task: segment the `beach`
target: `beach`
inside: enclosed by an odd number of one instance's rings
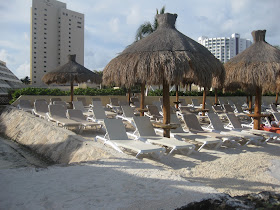
[[[0,185],[1,189],[0,196],[0,203],[1,209],[177,209],[190,203],[208,199],[219,199],[224,195],[234,196],[265,191],[280,193],[280,166],[279,143],[269,143],[259,146],[253,145],[233,147],[223,146],[216,150],[207,148],[194,152],[188,156],[176,152],[170,156],[166,154],[158,160],[147,155],[141,155],[139,159],[135,158],[136,154],[129,151],[119,152],[100,141],[94,141],[95,135],[105,135],[104,130],[87,130],[80,134],[58,127],[53,122],[48,122],[28,113],[12,108],[8,108],[1,115],[1,132],[7,135],[0,138]],[[127,126],[127,130],[131,132],[131,127]],[[9,136],[15,140],[9,140],[6,136]]]
[[[206,149],[188,156],[177,154],[173,156],[165,156],[158,160],[147,158],[139,160],[130,155],[117,153],[118,157],[112,157],[95,161],[67,165],[59,164],[48,166],[32,164],[18,164],[20,159],[16,157],[16,165],[1,164],[0,174],[1,178],[0,185],[2,190],[0,194],[0,205],[5,209],[174,209],[186,205],[191,202],[211,198],[217,198],[224,193],[234,196],[265,191],[279,192],[280,186],[279,174],[280,159],[278,153],[280,144],[270,144],[263,146],[255,146],[251,145],[240,148],[222,148],[217,151]],[[9,149],[1,144],[1,154]],[[114,153],[109,147],[103,145],[105,150]]]

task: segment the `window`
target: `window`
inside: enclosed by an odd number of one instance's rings
[[[47,58],[45,55],[44,58]]]
[[[35,30],[38,28],[34,27],[34,31]]]
[[[34,13],[34,15],[37,15],[37,13]]]
[[[35,59],[36,59],[35,55],[34,58]]]
[[[47,16],[47,14],[44,14],[44,16]]]
[[[36,73],[36,71],[33,72]]]
[[[45,33],[44,31],[44,35],[47,35],[46,31]]]
[[[71,41],[68,42],[71,43]]]
[[[33,38],[36,39],[36,37]]]
[[[46,11],[47,11],[47,9],[43,9]]]
[[[37,8],[34,8],[34,10],[37,10]]]
[[[36,44],[36,42],[33,43]]]
[[[33,82],[36,83],[36,81]]]
[[[47,44],[45,41],[44,44]]]
[[[68,33],[71,34],[71,32]]]
[[[43,62],[46,63],[46,61]]]
[[[46,47],[43,48],[46,49]]]
[[[48,24],[44,23],[45,26]]]
[[[46,68],[46,66],[43,67]]]
[[[71,21],[71,19],[68,20]]]
[[[71,28],[68,29],[71,30]]]
[[[44,30],[47,30],[47,28],[44,28]]]
[[[81,28],[81,26],[76,26],[79,28]]]
[[[37,18],[34,18],[34,20],[37,20]]]
[[[43,52],[46,54],[46,51]]]
[[[36,49],[36,47],[33,48]]]
[[[33,67],[36,68],[36,66]]]
[[[36,64],[36,61],[34,61],[34,64]]]
[[[82,23],[78,21],[77,23],[80,24]]]
[[[69,47],[71,47],[70,44]]]
[[[68,51],[71,52],[71,50]]]
[[[43,71],[46,72],[46,70]]]
[[[34,34],[37,34],[35,31]]]

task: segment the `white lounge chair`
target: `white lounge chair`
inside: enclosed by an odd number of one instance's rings
[[[103,107],[101,101],[97,100],[95,101],[94,99],[92,102],[92,107],[96,107],[96,108],[98,107],[101,111],[101,107],[105,112],[105,115],[108,117],[114,118],[117,114],[117,113],[110,111],[109,111],[105,108]]]
[[[135,117],[135,115],[132,107],[131,107],[127,105],[128,106],[121,106],[122,112],[122,114],[121,115],[117,115],[116,118],[119,118],[125,121],[127,121],[134,127],[135,127],[134,120],[133,122],[133,117]]]
[[[193,99],[191,99],[192,103],[192,106],[195,108],[202,108],[202,103],[201,105],[198,101],[198,99],[191,98]]]
[[[179,120],[176,115],[177,114],[171,114],[171,123],[177,124],[179,126],[175,129],[171,129],[170,132],[171,130],[170,136],[175,138],[179,140],[183,140],[183,139],[196,141],[197,142],[202,143],[202,145],[198,148],[198,152],[199,151],[207,145],[215,145],[213,149],[217,149],[223,144],[223,140],[215,137],[210,137],[210,136],[194,134],[183,130],[183,129]]]
[[[48,105],[46,101],[47,100],[37,100],[34,102],[34,106],[33,113],[34,114],[39,117],[45,119],[46,119],[46,114],[47,114],[49,110],[48,109]]]
[[[82,124],[73,120],[67,118],[66,113],[67,109],[62,105],[58,104],[60,105],[49,105],[49,112],[45,115],[47,115],[49,121],[53,121],[56,122],[57,126],[61,126],[65,128],[74,127],[80,129],[80,128]]]
[[[31,104],[30,100],[20,100],[18,106],[17,104],[18,109],[28,112],[32,113],[33,108]]]
[[[152,120],[154,120],[159,121],[163,119],[163,116],[160,114],[158,109],[157,106],[153,105],[147,105],[148,111],[149,112],[144,114],[147,116]]]
[[[120,149],[122,148],[131,150],[136,152],[136,158],[141,154],[147,154],[156,155],[160,157],[165,151],[165,149],[161,147],[154,145],[142,142],[137,140],[133,140],[129,139],[124,126],[121,119],[105,119],[104,122],[106,130],[106,133],[104,137],[98,136],[96,136],[96,139],[100,139],[100,140],[104,141],[104,143],[109,145],[118,151],[122,153],[124,152]]]
[[[183,114],[182,117],[183,121],[185,124],[190,133],[204,136],[209,137],[222,139],[224,143],[229,143],[230,146],[234,146],[241,145],[237,142],[242,138],[231,135],[224,135],[217,133],[209,131],[204,130],[201,126],[196,115],[190,113],[188,114]]]
[[[67,114],[69,118],[70,119],[78,122],[81,123],[83,129],[86,129],[88,127],[98,129],[102,128],[102,124],[101,123],[93,122],[88,121],[85,116],[84,116],[82,111],[77,109],[68,109],[67,112]]]
[[[65,101],[53,101],[53,104],[56,105],[63,105],[67,110],[68,105]]]
[[[211,131],[220,133],[226,135],[230,135],[240,137],[247,140],[246,145],[251,143],[254,144],[261,144],[261,142],[263,139],[263,137],[247,133],[245,133],[237,131],[233,131],[225,128],[218,115],[214,113],[209,113],[208,116],[210,121],[210,125],[208,127]]]
[[[80,110],[82,111],[83,115],[87,116],[88,117],[93,115],[92,110],[91,108],[85,108],[82,101],[74,101],[72,102],[73,106],[73,109]]]
[[[110,103],[105,106],[109,108],[114,112],[120,114],[121,114],[121,110],[118,98],[109,98],[110,102]]]
[[[55,104],[52,102],[57,101],[62,101],[62,99],[60,98],[50,98],[50,104]]]
[[[280,140],[280,134],[275,133],[262,130],[248,129],[243,127],[241,123],[240,123],[238,119],[234,114],[228,113],[227,116],[229,121],[229,125],[227,127],[232,129],[234,131],[239,131],[252,134],[258,135],[262,136],[266,138],[266,142],[271,141],[275,141]]]
[[[172,138],[163,137],[156,135],[156,134],[151,122],[148,117],[144,116],[145,117],[134,117],[133,119],[136,126],[136,131],[133,133],[141,140],[147,141],[150,143],[156,144],[164,146],[171,148],[171,150],[169,153],[170,155],[173,151],[177,150],[183,154],[187,151],[187,155],[191,154],[195,148],[196,147],[192,144]]]

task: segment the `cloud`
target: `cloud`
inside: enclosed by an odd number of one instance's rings
[[[19,65],[19,66],[13,73],[20,79],[25,78],[23,77],[29,76],[30,78],[30,63],[28,62],[24,62],[23,64]]]
[[[114,18],[110,20],[109,25],[110,28],[113,33],[118,33],[119,31],[119,19],[118,18]]]

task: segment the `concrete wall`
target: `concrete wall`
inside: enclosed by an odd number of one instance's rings
[[[84,139],[82,136],[78,135],[71,131],[57,126],[51,122],[38,118],[31,114],[9,106],[0,114],[0,132],[4,135],[22,145],[26,146],[40,154],[45,156],[58,163],[69,163],[85,161],[92,161],[104,158],[107,158],[119,156],[120,154],[103,145],[102,143],[96,142],[92,139]]]

